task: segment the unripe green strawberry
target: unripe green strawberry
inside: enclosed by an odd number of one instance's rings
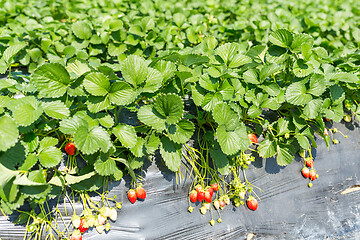
[[[204,202],[203,205],[207,210],[209,210],[211,206],[211,204],[207,202]]]
[[[116,205],[117,208],[120,209],[122,208],[122,203],[117,202]]]
[[[111,227],[110,223],[107,223],[105,226],[105,231],[109,231]]]
[[[103,225],[105,223],[106,219],[106,217],[102,216],[104,215],[99,214],[97,220],[98,225]]]
[[[207,210],[204,206],[200,208],[200,211],[203,215],[206,214]]]
[[[188,209],[189,212],[192,213],[194,208],[190,206]]]
[[[219,217],[217,221],[219,222],[217,223],[220,223],[222,222],[222,219],[220,218]]]
[[[210,225],[213,226],[214,226],[215,222],[216,221],[212,219],[210,222]]]
[[[352,119],[350,115],[345,115],[343,119],[344,119],[345,122],[351,122]]]

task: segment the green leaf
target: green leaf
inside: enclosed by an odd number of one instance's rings
[[[38,160],[36,154],[33,153],[28,155],[27,156],[24,162],[19,168],[19,170],[28,171],[36,164]]]
[[[153,93],[159,89],[162,85],[163,77],[161,73],[157,70],[156,69],[148,68],[147,80],[144,86],[141,90],[142,92],[146,92]]]
[[[159,147],[160,142],[160,138],[154,134],[152,134],[148,139],[145,146],[146,150],[146,153],[149,154],[153,154]]]
[[[87,22],[81,21],[79,21],[72,24],[72,30],[76,37],[80,38],[81,39],[85,39],[83,40],[89,39],[92,35],[91,31],[91,27]]]
[[[1,171],[0,178],[0,198],[1,198],[6,201],[9,201],[10,193],[12,192],[11,189],[12,185],[17,186],[14,184],[10,183],[12,180],[18,173],[17,171],[13,171],[5,167],[0,163],[0,173]]]
[[[94,164],[94,168],[97,173],[102,176],[109,176],[114,174],[118,168],[117,168],[115,160],[114,161],[111,157],[110,159],[106,154],[100,154],[99,158],[98,158]]]
[[[359,79],[355,74],[343,72],[342,73],[338,73],[334,74],[332,78],[331,79],[331,80],[338,81],[342,82],[355,83],[359,81]]]
[[[70,83],[70,77],[68,73],[64,67],[60,64],[56,63],[50,63],[39,66],[34,72],[31,76],[31,81],[36,87],[40,94],[46,97],[53,98],[57,98],[63,96],[66,92],[67,88]]]
[[[100,124],[106,128],[110,128],[113,127],[114,123],[114,121],[112,117],[110,116],[112,115],[108,115],[104,113],[101,113],[96,116],[96,117],[99,122],[99,124]]]
[[[0,151],[5,151],[12,147],[17,143],[19,135],[19,131],[14,121],[11,117],[5,115],[0,118],[0,127],[1,125],[0,132]]]
[[[235,67],[238,63],[242,64],[242,59],[246,63],[250,61],[251,59],[247,57],[244,56],[244,59],[241,58],[241,56],[238,57],[239,45],[235,43],[225,43],[217,48],[216,50],[216,54],[223,60],[224,64],[225,64],[230,67],[230,65],[234,59],[233,67],[234,65]]]
[[[65,179],[66,183],[68,183],[70,185],[75,184],[88,179],[94,176],[96,174],[93,170],[93,172],[90,172],[86,174],[78,176],[70,175],[72,174],[67,174],[65,175]]]
[[[210,59],[209,58],[205,56],[201,56],[193,54],[187,54],[185,55],[179,55],[179,56],[181,63],[187,67],[190,67],[192,65],[197,65],[205,63],[208,63]]]
[[[130,55],[125,59],[121,65],[121,71],[124,79],[134,87],[136,88],[145,81],[148,75],[148,69],[147,64],[144,59],[138,56],[134,55]]]
[[[199,83],[201,87],[207,90],[212,92],[216,92],[219,85],[219,81],[217,79],[213,78],[206,74],[203,74],[199,79]]]
[[[74,116],[71,118],[65,119],[60,122],[60,128],[59,128],[62,133],[71,135],[75,133],[77,129],[81,126],[86,126],[86,124],[85,120],[78,117],[79,116]]]
[[[259,74],[257,70],[252,68],[248,70],[243,73],[243,78],[245,82],[254,84],[258,84],[260,83],[259,80]]]
[[[309,89],[308,89],[307,93],[311,94],[314,96],[319,96],[323,94],[325,92],[327,84],[326,86],[326,84],[324,76],[319,74],[315,74],[311,76],[310,85]]]
[[[35,182],[31,180],[25,175],[17,175],[16,178],[13,183],[18,185],[25,186],[41,186],[46,185],[46,181],[45,183]],[[34,170],[33,172],[35,172]]]
[[[91,70],[87,64],[82,62],[77,59],[74,62],[70,63],[66,66],[66,70],[67,70],[71,77],[76,78],[77,78],[88,72],[92,71]]]
[[[20,42],[16,44],[8,47],[8,48],[4,49],[6,50],[4,51],[1,59],[8,65],[10,64],[10,60],[15,56],[23,49],[27,46],[27,43],[23,42]],[[0,73],[2,74],[6,73],[4,72]]]
[[[150,126],[158,131],[162,131],[165,130],[165,120],[153,107],[148,105],[143,105],[139,110],[137,114],[139,120],[143,123],[149,126]]]
[[[325,116],[330,119],[334,120],[335,122],[339,122],[343,119],[344,115],[343,105],[341,102],[339,105],[333,106],[329,109],[325,109]]]
[[[260,142],[258,149],[260,158],[261,157],[266,158],[268,158],[272,157],[276,154],[277,150],[277,146],[276,142],[269,139],[266,139]]]
[[[6,151],[4,152],[0,152],[0,163],[4,165],[6,167],[13,170],[13,169],[17,169],[15,167],[23,163],[25,159],[25,147],[19,142],[18,141],[15,145]]]
[[[124,82],[116,82],[112,84],[109,91],[109,100],[113,103],[117,105],[126,105],[132,102],[136,99],[136,93],[133,89],[128,83]]]
[[[40,142],[39,152],[40,151],[41,151],[46,148],[49,147],[54,146],[58,144],[58,139],[53,137],[44,137]]]
[[[104,96],[106,97],[96,96],[89,96],[86,103],[89,111],[93,113],[97,113],[101,111],[111,109],[112,107],[109,97],[109,95]]]
[[[314,70],[312,65],[307,62],[306,62],[302,59],[298,59],[295,63],[294,61],[293,70],[293,71],[296,77],[302,78],[307,76],[311,74],[313,71]]]
[[[241,66],[251,62],[252,61],[251,58],[245,55],[241,54],[235,54],[237,55],[233,56],[229,64],[228,65],[229,68],[237,68]]]
[[[237,153],[238,151],[243,150],[247,150],[250,144],[250,140],[248,139],[246,129],[244,125],[238,127],[233,131],[227,131],[224,125],[222,125],[217,128],[216,132],[216,136],[222,151],[226,154],[229,155],[233,155]]]
[[[109,134],[101,127],[93,127],[89,128],[81,126],[77,130],[74,135],[74,142],[77,147],[81,151],[85,154],[92,154],[96,152],[101,148],[102,152],[107,152],[110,148],[111,144],[111,140]]]
[[[187,120],[182,120],[177,123],[173,125],[170,125],[167,130],[169,139],[177,143],[182,144],[188,142],[191,137],[193,134],[195,130],[195,127],[193,123]]]
[[[278,136],[282,135],[286,135],[285,134],[290,132],[288,125],[289,127],[289,121],[287,119],[281,118],[278,120],[277,127],[277,134]]]
[[[64,103],[59,100],[58,101],[48,102],[42,102],[42,104],[41,105],[45,113],[50,117],[57,119],[64,119],[68,117],[69,117],[70,113],[69,109]]]
[[[62,159],[62,155],[61,151],[57,148],[52,146],[53,147],[48,147],[44,149],[39,153],[38,157],[41,164],[43,166],[46,168],[49,168],[54,167],[59,164]]]
[[[314,41],[314,40],[310,35],[302,33],[298,34],[295,34],[293,40],[292,45],[291,43],[291,48],[293,52],[300,52],[301,50],[301,46],[305,43],[306,43],[311,46],[313,45]]]
[[[234,130],[239,124],[239,119],[237,114],[232,110],[228,104],[224,103],[220,103],[216,105],[212,113],[213,117],[215,121],[218,125],[224,125],[226,129],[227,130]]]
[[[287,102],[288,102],[295,105],[303,105],[311,101],[312,99],[311,95],[307,94],[306,93],[306,85],[301,82],[297,82],[293,83],[287,88],[286,93],[286,98]]]
[[[215,149],[211,148],[209,152],[211,157],[214,161],[216,166],[217,171],[218,171],[223,175],[228,174],[228,173],[230,169],[229,160],[226,154],[223,153],[220,149],[216,148]]]
[[[300,134],[296,134],[295,137],[296,138],[298,142],[301,147],[301,148],[306,149],[308,149],[310,145],[308,139],[307,140],[306,136]]]
[[[272,44],[285,48],[290,48],[291,45],[293,41],[293,34],[289,31],[285,29],[279,29],[269,35],[269,40]]]
[[[156,69],[162,74],[164,82],[165,81],[166,81],[173,77],[175,74],[175,72],[177,69],[176,65],[174,63],[167,61],[162,60],[158,62],[157,62],[155,66],[155,70]]]
[[[268,64],[264,65],[260,72],[259,77],[259,78],[261,82],[267,78],[268,76],[272,75],[277,72],[281,70],[281,66],[279,64],[271,63],[272,64]]]
[[[203,100],[202,105],[203,109],[206,111],[212,111],[217,104],[223,101],[221,93],[217,92],[218,93],[210,93],[206,94]]]
[[[324,102],[320,99],[313,99],[306,105],[304,109],[304,113],[307,117],[311,119],[315,119],[318,115],[322,108],[322,103]]]
[[[99,72],[93,72],[86,75],[84,80],[83,83],[86,90],[87,91],[91,94],[95,96],[104,96],[109,92],[110,88],[110,82],[107,77],[103,74]]]
[[[12,109],[12,116],[17,123],[21,126],[28,126],[35,122],[41,115],[43,112],[43,108],[42,110],[41,103],[33,96],[28,96],[23,98],[16,100],[16,105],[14,101],[15,108],[14,106]]]
[[[345,93],[342,87],[338,85],[334,85],[329,87],[330,89],[330,95],[333,102],[338,103],[343,101],[345,97]]]
[[[131,126],[126,124],[120,124],[118,125],[112,129],[113,134],[118,138],[122,145],[128,148],[131,148],[135,146],[137,141],[137,137],[135,129]]]
[[[180,96],[173,94],[162,94],[164,95],[159,95],[154,101],[154,108],[165,120],[167,124],[174,124],[178,122],[179,122],[183,115],[184,108],[183,104],[182,99]]]
[[[182,149],[182,145],[174,143],[175,142],[170,141],[170,139],[165,136],[161,138],[160,151],[160,153],[166,165],[171,171],[175,172],[179,170],[181,163]]]
[[[138,158],[134,158],[130,161],[130,165],[132,169],[139,169],[143,166],[145,158],[146,157],[136,157]]]
[[[293,161],[295,152],[293,145],[280,143],[277,145],[277,161],[278,165],[283,166],[285,166],[289,164]]]
[[[129,150],[135,155],[133,156],[140,157],[144,156],[145,151],[146,153],[145,146],[145,140],[142,138],[141,137],[137,137],[136,139],[136,143],[135,146],[134,146]]]

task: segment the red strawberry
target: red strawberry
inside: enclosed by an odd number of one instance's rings
[[[75,152],[76,148],[74,143],[70,142],[65,146],[65,149],[66,153],[72,156],[76,153]]]
[[[258,140],[255,134],[251,133],[249,134],[248,135],[249,140],[250,138],[251,143],[258,143]]]
[[[309,176],[311,180],[315,180],[316,178],[316,172],[313,168],[311,171],[310,169]]]
[[[81,233],[83,233],[88,230],[89,226],[88,227],[85,219],[86,218],[81,218],[80,220],[80,224],[78,228]]]
[[[220,207],[223,208],[224,208],[226,204],[223,200],[219,200]]]
[[[313,159],[309,158],[305,160],[306,165],[311,168],[313,167]]]
[[[325,121],[329,121],[327,122],[331,121],[331,119],[324,117]]]
[[[189,195],[190,201],[194,203],[197,201],[198,194],[196,190],[192,190]]]
[[[137,201],[137,196],[135,190],[131,189],[128,191],[128,199],[129,199],[131,203],[135,203],[136,199]]]
[[[310,174],[310,170],[306,167],[304,167],[301,171],[302,175],[306,178],[309,178]]]
[[[136,193],[137,198],[141,199],[145,199],[146,197],[146,191],[140,186],[138,186],[135,191]]]
[[[218,191],[218,183],[213,183],[215,184],[211,184],[211,188],[215,191]]]
[[[71,236],[70,240],[82,240],[82,236],[79,230],[77,230],[73,232]]]
[[[198,184],[198,185],[195,186],[195,190],[199,193],[202,189],[203,190],[202,186]]]
[[[206,190],[207,191],[209,191],[212,198],[214,191],[211,187],[207,187]]]
[[[197,198],[199,202],[202,202],[204,200],[205,196],[205,191],[204,190],[200,190],[197,195]]]
[[[210,192],[209,191],[205,191],[205,195],[204,198],[206,202],[211,203],[212,201],[212,196]]]
[[[251,195],[247,200],[247,204],[248,208],[254,211],[257,210],[258,204],[257,200],[253,197]]]

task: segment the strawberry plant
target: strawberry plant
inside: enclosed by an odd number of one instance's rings
[[[252,210],[257,210],[261,189],[247,180],[246,171],[258,155],[262,158],[276,158],[277,165],[284,166],[292,163],[297,152],[303,159],[302,175],[310,180],[309,187],[317,177],[311,152],[317,145],[315,139],[321,136],[327,147],[341,142],[334,135],[347,137],[331,126],[332,122],[360,120],[359,59],[360,35],[358,13],[359,3],[355,1],[348,4],[327,0],[315,7],[312,2],[294,3],[278,0],[273,3],[250,1],[239,4],[215,1],[189,1],[182,3],[158,1],[114,1],[106,4],[89,0],[84,4],[69,2],[66,6],[60,1],[45,2],[20,0],[16,2],[0,3],[0,21],[2,25],[0,36],[0,73],[8,75],[0,81],[0,210],[4,214],[21,213],[16,223],[27,224],[25,238],[41,238],[44,231],[50,239],[60,238],[81,239],[86,230],[93,227],[100,233],[111,230],[110,220],[115,221],[122,204],[109,195],[109,183],[121,180],[126,174],[132,178],[127,196],[131,204],[148,196],[143,186],[143,164],[159,155],[163,165],[176,174],[177,180],[181,180],[184,165],[193,178],[189,191],[189,213],[198,200],[201,214],[211,213],[210,225],[215,225],[214,211],[219,215],[217,222],[221,222],[221,210],[232,202],[237,208],[245,204]],[[74,205],[76,198],[83,204],[83,210],[79,215],[73,206],[72,229],[60,229],[57,221],[64,221],[58,207],[62,198]],[[97,192],[101,201],[92,200],[90,192]],[[47,204],[52,198],[58,203],[53,208]],[[29,206],[29,211],[21,210],[24,205]]]

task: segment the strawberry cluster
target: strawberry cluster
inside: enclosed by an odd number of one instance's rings
[[[130,189],[127,194],[128,196],[128,198],[131,203],[135,203],[137,199],[145,200],[146,196],[146,192],[140,183],[137,188],[134,190],[135,189]]]
[[[308,157],[306,158],[305,159],[305,165],[301,171],[302,175],[306,178],[309,178],[311,180],[309,184],[307,185],[310,187],[314,186],[313,185],[311,181],[313,181],[319,177],[319,175],[318,175],[313,167],[314,166],[314,162],[312,158],[313,157]]]
[[[116,221],[117,217],[117,210],[114,208],[104,207],[99,209],[98,213],[94,215],[90,209],[86,209],[82,212],[81,216],[74,214],[72,218],[71,218],[73,226],[76,230],[72,234],[70,240],[82,240],[82,234],[86,232],[90,227],[95,227],[99,234],[103,233],[104,230],[109,231],[111,226],[109,222],[108,218],[113,221]],[[121,209],[121,204],[117,202],[116,207]]]

